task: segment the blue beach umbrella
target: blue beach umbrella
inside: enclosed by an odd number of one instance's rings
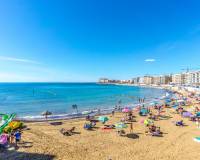
[[[165,103],[170,103],[172,101],[169,99],[165,99]]]
[[[200,112],[197,112],[196,115],[198,117],[200,117]]]

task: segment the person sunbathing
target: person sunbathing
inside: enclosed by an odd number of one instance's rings
[[[115,129],[115,125],[104,125],[103,129]]]
[[[96,126],[96,122],[92,122],[88,123],[85,123],[84,125],[84,129],[90,130],[91,129]]]
[[[126,118],[122,117],[124,118],[120,118],[122,119],[119,121],[124,122],[126,121]]]
[[[156,130],[150,134],[153,136],[162,136],[163,134],[164,133],[160,131],[160,127],[156,127]]]
[[[149,132],[151,133],[156,132],[156,126],[154,125],[150,125],[149,128]]]
[[[73,134],[73,133],[75,129],[75,127],[70,128],[72,129],[66,129],[62,128],[60,131],[63,135],[68,136],[74,135]]]
[[[149,115],[149,119],[156,120],[157,118],[157,116],[152,114],[151,112]]]
[[[90,121],[95,120],[95,117],[93,116],[87,115],[86,117],[86,121]]]
[[[146,134],[150,133],[150,135],[155,136],[162,136],[163,132],[160,131],[160,127],[156,127],[155,125],[152,125],[147,128],[150,130],[146,131]]]
[[[122,136],[126,135],[126,132],[123,130],[119,130],[117,131],[120,136]]]
[[[133,116],[132,115],[127,117],[127,121],[132,121],[133,120]]]
[[[176,126],[184,126],[183,120],[176,122]]]

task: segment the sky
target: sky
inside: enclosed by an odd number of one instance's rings
[[[200,69],[200,1],[198,0],[134,0],[30,0],[2,0],[0,3],[0,82],[95,82],[101,77],[105,77],[113,79],[127,79],[148,74],[165,74],[181,72],[188,67],[192,69]]]

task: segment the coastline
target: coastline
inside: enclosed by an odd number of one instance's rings
[[[193,141],[193,138],[199,136],[199,131],[194,123],[188,119],[184,118],[184,119],[185,127],[177,127],[174,123],[183,119],[180,115],[175,113],[173,108],[164,108],[163,113],[167,118],[154,121],[155,125],[161,128],[163,135],[162,137],[154,137],[146,134],[146,128],[143,121],[148,117],[139,116],[137,109],[133,110],[133,114],[135,118],[133,125],[133,133],[130,133],[129,127],[123,130],[127,133],[127,137],[120,136],[117,134],[117,130],[102,130],[103,124],[98,122],[93,130],[89,131],[84,129],[83,127],[86,121],[84,117],[79,117],[68,119],[51,120],[38,122],[34,121],[30,122],[25,122],[25,125],[27,125],[28,129],[23,131],[23,143],[19,145],[19,148],[16,155],[12,151],[8,154],[0,153],[0,157],[3,157],[8,160],[18,156],[22,159],[37,159],[31,155],[32,153],[40,155],[38,159],[42,159],[46,156],[53,156],[52,160],[55,159],[80,160],[88,160],[86,159],[95,160],[110,159],[115,160],[122,159],[126,160],[131,159],[140,160],[144,159],[153,160],[157,159],[166,160],[177,160],[198,159],[199,155],[199,151],[193,149],[199,147],[199,143]],[[116,112],[114,116],[109,113],[103,114],[109,118],[109,121],[105,124],[115,124],[121,120],[126,114],[121,112]],[[74,135],[67,137],[62,135],[59,131],[63,128],[69,129],[73,127],[76,127]],[[53,122],[61,122],[62,124],[57,126],[50,124]],[[22,144],[26,143],[25,148]],[[127,123],[128,127],[129,123]]]
[[[52,115],[48,117],[49,122],[50,121],[63,120],[68,120],[72,119],[83,118],[88,115],[88,114],[81,114],[84,112],[88,112],[89,114],[90,115],[94,116],[105,115],[109,114],[115,109],[114,105],[113,107],[100,109],[100,111],[97,110],[99,109],[85,110],[81,111],[83,112],[75,113],[64,113]],[[157,89],[166,90],[166,93],[174,92],[178,92],[180,94],[187,95],[191,92],[182,87],[178,86],[166,85],[158,85],[160,86],[152,85],[144,85],[126,84],[107,83],[105,84],[103,83],[103,85],[111,85],[127,86],[131,86],[145,88],[152,88]],[[16,119],[25,122],[43,122],[47,120],[43,117],[45,116],[37,115],[39,116],[27,116],[19,117]],[[141,105],[145,105],[149,104],[155,100],[156,99],[151,99],[151,100],[141,104],[137,103],[129,105],[128,106],[133,109],[134,108],[137,106]],[[158,97],[156,100],[161,100],[163,97]],[[116,112],[120,112],[121,111],[115,110]],[[102,83],[96,83],[101,85]],[[122,108],[125,106],[121,106]]]
[[[115,110],[115,112],[121,112],[121,110],[116,110],[114,106],[112,107],[102,108],[100,109],[84,110],[82,112],[74,113],[66,113],[56,114],[48,116],[48,121],[65,120],[75,119],[84,118],[88,115],[95,116],[97,116],[111,114],[112,111]],[[166,91],[165,94],[165,95],[159,96],[161,97],[154,98],[144,102],[145,103],[135,103],[127,105],[125,105],[121,106],[121,109],[125,107],[126,106],[130,107],[132,109],[136,108],[137,106],[148,105],[153,102],[156,101],[161,101],[162,98],[166,98],[166,97],[166,93],[170,93]],[[27,116],[19,117],[16,119],[25,122],[45,122],[46,120],[44,116],[39,115],[37,116]],[[154,87],[146,86],[138,86],[136,87],[152,88]],[[163,90],[163,88],[156,88],[154,89],[159,89]],[[83,114],[84,112],[88,112],[88,114]],[[111,84],[107,84],[105,85],[109,85]],[[132,86],[134,85],[130,85],[128,86]],[[168,95],[171,96],[171,94]]]

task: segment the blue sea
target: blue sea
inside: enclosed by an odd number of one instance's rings
[[[80,113],[87,110],[103,109],[114,108],[121,100],[121,106],[132,106],[138,103],[138,98],[145,98],[146,102],[162,96],[167,92],[163,90],[151,88],[145,88],[132,86],[110,85],[101,84],[93,83],[0,83],[0,113],[16,113],[20,117],[35,116],[39,116],[43,111],[47,110],[51,111],[55,115],[64,114],[68,114],[76,112],[72,107],[73,104],[76,104]]]

